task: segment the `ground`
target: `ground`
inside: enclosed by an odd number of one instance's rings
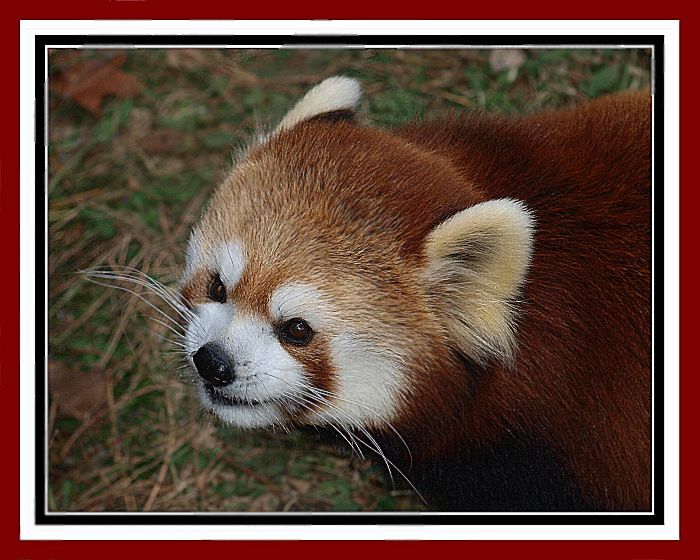
[[[58,511],[362,511],[423,509],[420,500],[408,491],[392,489],[382,471],[342,449],[318,443],[312,435],[297,433],[244,432],[223,426],[201,410],[167,339],[168,329],[151,319],[157,313],[134,295],[88,283],[76,272],[87,267],[125,265],[135,267],[174,287],[183,263],[185,239],[207,198],[230,164],[233,152],[246,143],[257,126],[274,124],[309,87],[331,75],[342,74],[359,78],[366,92],[359,119],[377,126],[396,126],[413,119],[455,111],[495,111],[513,114],[563,106],[619,90],[648,87],[650,59],[646,50],[381,50],[371,49],[321,50],[159,49],[118,51],[58,49],[49,57],[49,385],[49,510]]]

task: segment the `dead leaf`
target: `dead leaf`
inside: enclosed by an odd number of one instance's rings
[[[101,113],[101,106],[105,97],[112,95],[122,98],[130,97],[139,93],[143,87],[141,83],[136,77],[124,72],[119,69],[126,60],[126,55],[120,55],[105,61],[94,60],[77,62],[51,80],[52,90],[59,95],[72,100],[97,116]]]
[[[524,50],[514,49],[495,49],[490,52],[489,57],[489,64],[492,71],[496,72],[500,72],[504,70],[508,70],[507,76],[509,81],[514,81],[517,76],[519,70],[526,60],[526,56]]]
[[[80,419],[87,419],[94,411],[107,406],[108,377],[102,372],[85,372],[71,368],[56,360],[49,360],[48,368],[49,384],[49,390],[53,401],[57,403],[60,413]]]

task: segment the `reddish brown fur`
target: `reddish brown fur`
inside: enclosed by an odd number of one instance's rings
[[[239,238],[249,257],[243,276],[232,297],[252,311],[266,313],[267,300],[276,287],[291,279],[318,285],[332,295],[353,325],[366,325],[367,336],[382,344],[410,349],[415,376],[395,424],[411,443],[416,463],[437,462],[514,433],[532,433],[547,443],[570,471],[590,508],[648,510],[650,506],[650,297],[651,287],[650,96],[645,92],[606,97],[572,109],[534,115],[518,119],[473,115],[432,123],[420,123],[392,132],[315,119],[288,130],[254,151],[213,200],[201,228],[218,241]],[[516,364],[510,369],[493,360],[476,379],[468,370],[430,307],[430,295],[422,292],[417,273],[425,266],[424,241],[431,230],[453,214],[478,202],[504,197],[520,199],[534,212],[536,221],[533,259],[519,303]],[[331,365],[300,351],[298,359],[317,372],[318,383],[332,383]],[[237,207],[235,218],[218,208]]]
[[[212,271],[205,269],[200,269],[191,277],[181,289],[181,293],[184,301],[189,305],[201,304],[209,301],[207,296],[208,290],[213,278]]]
[[[309,378],[309,382],[315,387],[319,388],[326,391],[333,391],[335,388],[333,381],[335,374],[334,368],[329,358],[330,354],[327,341],[323,334],[317,333],[309,345],[303,348],[289,344],[286,345],[287,351],[304,366],[305,371]]]
[[[447,126],[419,125],[400,132],[410,142],[448,155],[471,181],[482,186],[491,198],[510,196],[523,200],[537,214],[534,257],[526,286],[519,331],[519,354],[515,372],[495,365],[473,396],[469,409],[463,411],[463,423],[473,429],[472,437],[491,438],[494,431],[511,424],[535,428],[552,442],[594,502],[608,509],[650,509],[651,241],[650,96],[647,91],[603,98],[574,109],[534,115],[517,121],[491,117],[468,117]],[[459,198],[459,190],[450,189],[450,195]]]

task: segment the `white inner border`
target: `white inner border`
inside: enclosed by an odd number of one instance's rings
[[[20,307],[20,539],[366,539],[641,539],[679,539],[678,421],[679,347],[679,26],[677,21],[278,21],[42,21],[21,21],[20,35]],[[664,349],[664,404],[665,524],[661,526],[639,526],[617,525],[603,526],[517,525],[504,527],[497,525],[420,525],[420,513],[415,513],[416,525],[403,526],[331,525],[322,527],[305,525],[251,525],[209,526],[205,525],[161,526],[76,525],[37,526],[34,521],[35,425],[34,327],[35,263],[34,85],[35,35],[139,34],[266,35],[320,34],[405,35],[459,35],[468,43],[469,36],[482,35],[525,35],[606,34],[665,35],[665,85],[664,252],[664,326],[666,343]]]

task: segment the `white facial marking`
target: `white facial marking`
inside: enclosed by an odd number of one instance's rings
[[[232,290],[239,281],[245,266],[245,258],[241,246],[235,242],[230,242],[219,247],[216,257],[216,267],[224,284],[228,290]]]
[[[189,237],[186,250],[186,260],[185,269],[182,278],[183,283],[188,282],[205,259],[205,257],[201,235],[201,231],[197,229],[194,229]]]
[[[270,314],[278,321],[283,321],[298,317],[304,319],[314,331],[319,332],[323,331],[327,332],[331,330],[338,324],[337,315],[331,304],[330,298],[317,288],[309,285],[298,283],[291,283],[282,286],[275,291],[270,298],[268,306]]]
[[[246,405],[239,406],[237,405],[232,406],[216,404],[211,401],[211,398],[204,386],[200,384],[198,388],[198,392],[200,399],[205,406],[211,410],[224,422],[242,428],[255,428],[268,427],[280,422],[281,416],[277,403],[264,403],[252,406]]]
[[[232,290],[240,279],[244,269],[246,261],[243,249],[240,244],[234,241],[221,244],[212,251],[208,249],[200,230],[196,229],[191,232],[188,242],[186,252],[186,266],[181,280],[183,284],[190,280],[197,270],[206,268],[219,273],[222,281],[228,290]]]
[[[331,354],[333,363],[337,372],[336,391],[339,397],[338,406],[350,417],[359,422],[381,425],[381,420],[392,420],[405,384],[399,367],[397,357],[388,355],[386,351],[352,333],[345,333],[333,338],[331,342]]]
[[[196,305],[193,311],[197,319],[189,321],[185,336],[185,349],[188,355],[190,356],[207,343],[217,340],[225,335],[226,330],[233,318],[235,310],[232,305],[216,303],[215,302]]]

